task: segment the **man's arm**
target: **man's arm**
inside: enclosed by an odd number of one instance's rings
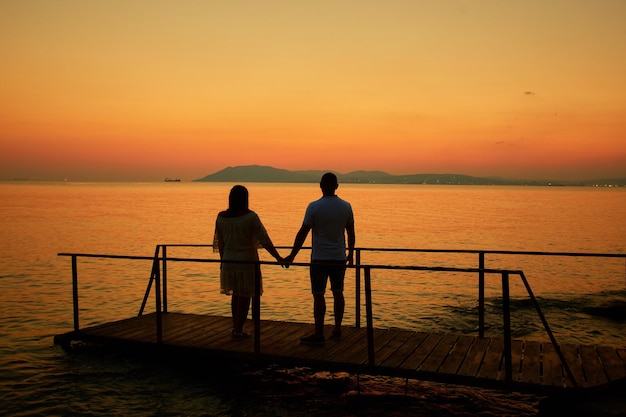
[[[295,257],[302,247],[310,230],[311,230],[311,226],[303,224],[297,234],[294,241],[291,253],[284,259],[289,263],[293,262]]]
[[[353,223],[346,225],[347,240],[348,248],[348,252],[347,259],[348,265],[354,265],[354,257],[355,239],[356,241],[355,232],[355,228]]]

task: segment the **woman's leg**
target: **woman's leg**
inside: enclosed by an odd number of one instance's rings
[[[233,332],[235,331],[237,324],[237,297],[233,294],[231,297],[231,313],[233,324]]]
[[[250,302],[251,301],[250,297],[238,296],[233,296],[234,298],[235,310],[233,314],[234,322],[234,333],[243,333],[243,327],[247,318],[249,312]]]

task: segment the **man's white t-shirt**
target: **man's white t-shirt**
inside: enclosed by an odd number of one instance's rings
[[[346,261],[346,252],[345,229],[347,225],[354,224],[354,218],[351,204],[335,195],[333,196],[323,196],[319,199],[310,203],[307,207],[304,219],[303,224],[312,227],[312,245],[311,260],[331,260]]]

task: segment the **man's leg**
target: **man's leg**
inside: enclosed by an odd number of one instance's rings
[[[334,305],[335,326],[334,331],[335,334],[341,334],[341,326],[345,308],[345,301],[343,291],[333,291]]]
[[[325,343],[324,328],[324,321],[326,310],[325,293],[327,278],[327,273],[323,267],[319,265],[312,264],[310,268],[311,287],[314,301],[313,310],[315,326],[315,330],[313,335],[301,338],[301,343],[312,344],[321,344]]]
[[[333,268],[329,273],[331,285],[331,290],[333,294],[334,306],[335,325],[332,333],[334,337],[339,337],[342,333],[341,328],[345,307],[345,301],[343,291],[346,268],[344,263],[340,263],[338,267]]]
[[[326,309],[325,296],[322,294],[314,294],[314,311],[315,331],[315,335],[322,337],[324,336],[324,322]]]

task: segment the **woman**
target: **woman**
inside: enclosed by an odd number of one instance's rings
[[[266,230],[257,214],[248,208],[248,191],[243,185],[235,185],[230,191],[228,209],[219,213],[216,220],[213,248],[214,252],[219,251],[221,261],[259,261],[257,249],[262,246],[279,262],[283,262],[283,259],[276,250]],[[261,282],[260,264],[242,263],[223,262],[220,267],[221,294],[232,295],[231,306],[233,321],[232,335],[234,339],[244,338],[250,336],[243,328],[248,315],[251,299],[255,292],[255,276],[259,275],[259,282]],[[262,284],[259,290],[262,295]]]

